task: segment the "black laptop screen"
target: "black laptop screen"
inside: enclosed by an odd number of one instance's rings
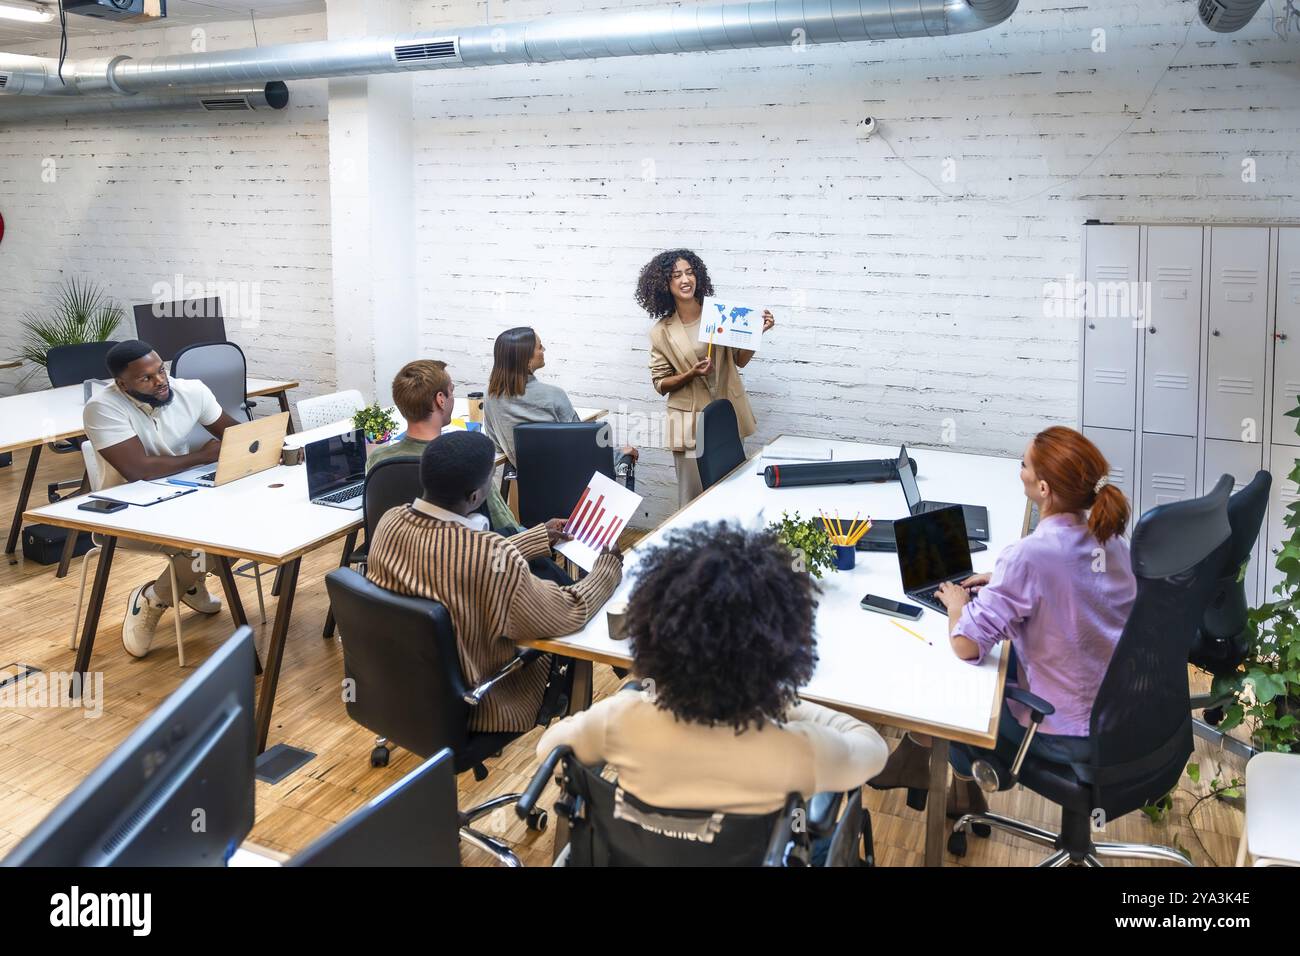
[[[904,494],[909,513],[913,512],[921,500],[921,497],[905,446],[901,446],[897,465],[899,481]]]
[[[972,567],[963,511],[960,505],[949,507],[896,520],[894,526],[900,571],[905,592],[911,592],[971,571]]]
[[[363,431],[359,430],[309,443],[306,447],[306,463],[308,482],[309,498],[314,499],[350,484],[364,479],[366,452]]]

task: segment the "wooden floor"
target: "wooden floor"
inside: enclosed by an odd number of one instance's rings
[[[104,674],[103,714],[93,719],[81,710],[53,707],[29,709],[0,708],[0,855],[29,831],[233,630],[227,614],[207,618],[187,610],[183,617],[188,667],[178,668],[170,612],[163,616],[154,650],[143,660],[130,659],[120,644],[121,620],[128,591],[161,572],[162,559],[117,551],[91,668]],[[338,564],[339,543],[304,558],[269,743],[285,742],[315,753],[316,758],[275,786],[257,783],[257,819],[250,840],[273,849],[292,854],[417,765],[415,758],[399,749],[386,769],[372,769],[367,761],[374,738],[347,718],[341,694],[341,650],[337,641],[320,638],[326,607],[323,575]],[[55,568],[21,560],[0,563],[0,669],[11,674],[19,664],[47,671],[71,671],[74,656],[68,645],[76,607],[80,558],[67,578],[55,579]],[[1154,825],[1138,812],[1110,824],[1107,840],[1162,843],[1184,847],[1199,865],[1232,864],[1242,814],[1227,804],[1208,800],[1195,815],[1203,847],[1186,823],[1186,810],[1202,789],[1185,778],[1167,822]],[[880,866],[920,866],[923,853],[923,817],[905,806],[901,792],[867,791]],[[489,762],[490,776],[479,784],[468,773],[459,780],[462,808],[500,793],[522,790],[536,766],[534,751],[540,730],[534,730]],[[526,866],[550,864],[552,833],[529,834],[509,807],[481,821],[480,828],[512,842]],[[1045,855],[1041,850],[996,834],[991,839],[971,839],[965,866],[1033,865]],[[1060,816],[1046,801],[1022,789],[992,796],[993,809],[1054,830]],[[33,499],[42,502],[48,481],[79,477],[80,457],[47,454],[42,457]],[[17,452],[14,465],[0,469],[0,513],[7,528],[26,463],[26,452]],[[256,595],[251,579],[239,582],[243,600],[264,649],[271,627],[256,623]],[[1198,758],[1204,767],[1223,760],[1231,772],[1233,759],[1197,741]],[[603,697],[618,686],[611,670],[596,665],[596,694]],[[472,866],[492,862],[478,850],[466,847],[463,860]]]

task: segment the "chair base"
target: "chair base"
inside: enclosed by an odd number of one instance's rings
[[[1089,839],[1085,850],[1062,847],[1062,836],[1030,824],[990,812],[964,815],[954,824],[953,834],[963,834],[973,826],[982,824],[1047,847],[1057,851],[1036,865],[1040,867],[1059,867],[1075,865],[1093,867],[1103,866],[1098,857],[1140,859],[1175,863],[1192,867],[1192,861],[1174,849],[1159,845],[1104,842],[1095,844]]]
[[[517,868],[523,865],[510,846],[500,839],[485,834],[471,826],[474,821],[502,807],[515,803],[523,796],[521,792],[500,795],[460,813],[460,838],[465,842],[482,850],[495,858],[498,863],[509,868]]]

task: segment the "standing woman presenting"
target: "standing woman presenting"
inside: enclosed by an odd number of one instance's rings
[[[654,389],[667,397],[666,440],[674,455],[680,508],[702,493],[697,461],[696,428],[699,414],[713,399],[726,398],[733,403],[742,440],[756,430],[756,422],[738,369],[746,367],[755,352],[714,345],[710,359],[708,342],[698,341],[703,299],[715,293],[705,264],[692,251],[681,249],[659,253],[640,271],[635,300],[656,321],[650,331],[651,350],[649,366]],[[763,332],[776,325],[771,311],[763,310]]]

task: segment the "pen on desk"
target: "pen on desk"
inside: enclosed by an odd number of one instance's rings
[[[890,622],[928,645],[933,646],[933,642],[927,639],[918,633],[895,620],[891,620]]]

